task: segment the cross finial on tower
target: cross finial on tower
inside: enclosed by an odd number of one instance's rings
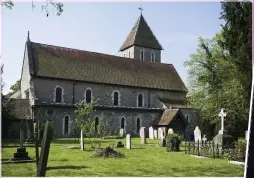
[[[30,41],[29,32],[28,30],[27,42],[28,41]]]
[[[141,11],[141,15],[143,10],[142,5],[139,7],[137,8]]]

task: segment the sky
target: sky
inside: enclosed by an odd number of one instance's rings
[[[46,18],[46,13],[41,11],[41,7],[42,3],[35,3],[35,9],[32,10],[32,6],[31,2],[23,3],[15,3],[13,10],[2,8],[2,62],[4,66],[3,80],[5,84],[3,91],[4,95],[10,91],[10,86],[20,79],[24,52],[28,31],[30,32],[30,41],[35,42],[96,52],[114,55],[119,55],[119,50],[136,21],[140,15],[140,11],[138,8],[142,3],[143,12],[142,14],[163,48],[161,62],[173,64],[179,74],[186,84],[188,74],[187,69],[184,65],[184,61],[190,60],[190,54],[196,53],[199,37],[211,38],[222,29],[220,25],[224,22],[219,19],[221,10],[220,2],[149,2],[145,3],[131,2],[117,2],[91,3],[86,2],[72,3],[64,3],[64,10],[61,16],[54,15],[55,11],[51,8],[49,9],[50,15]]]

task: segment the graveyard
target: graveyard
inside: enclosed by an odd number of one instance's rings
[[[71,138],[67,139],[56,139],[51,142],[46,171],[46,176],[126,176],[204,176],[237,176],[242,177],[244,172],[244,166],[231,164],[225,159],[201,158],[197,158],[184,154],[184,145],[182,142],[180,152],[166,152],[165,147],[160,147],[160,139],[146,139],[146,144],[141,144],[141,138],[132,138],[131,145],[131,149],[121,148],[114,148],[115,150],[124,154],[125,158],[97,158],[93,157],[91,146],[86,138],[84,145],[85,147],[83,152],[80,148],[80,142]],[[13,147],[4,147],[2,150],[2,176],[14,176],[18,177],[31,176],[36,176],[35,149],[34,147],[27,147],[27,152],[34,162],[24,163],[19,164],[5,163],[4,162],[12,157],[17,148]],[[116,143],[116,141],[120,141],[126,146],[126,138],[123,139],[107,139],[103,140],[102,145],[103,148]],[[10,145],[14,146],[19,144],[19,140],[7,140],[5,144],[6,146]],[[68,146],[77,146],[77,149],[67,149]]]

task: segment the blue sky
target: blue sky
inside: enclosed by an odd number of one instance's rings
[[[36,7],[33,11],[30,3],[15,3],[13,10],[2,9],[2,61],[4,65],[4,71],[3,78],[5,85],[3,92],[6,94],[9,90],[10,86],[20,78],[25,44],[28,30],[30,31],[30,41],[48,44],[85,50],[115,55],[119,55],[118,51],[133,26],[140,14],[138,8],[141,3],[122,3],[64,3],[64,13],[60,16],[51,15],[46,17],[45,12],[41,12],[40,3],[35,3]],[[162,63],[172,63],[186,84],[187,82],[187,70],[184,66],[184,61],[189,60],[191,54],[195,53],[199,36],[210,38],[220,31],[223,21],[219,19],[221,8],[219,2],[181,2],[177,3],[167,2],[162,3],[152,2],[146,3],[142,2],[143,11],[143,15],[155,35],[163,47],[162,56]]]

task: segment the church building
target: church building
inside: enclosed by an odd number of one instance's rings
[[[95,127],[103,121],[107,121],[108,125],[111,130],[119,133],[119,129],[123,128],[125,132],[134,136],[139,136],[140,127],[150,128],[155,123],[159,123],[165,109],[175,105],[183,105],[186,100],[187,89],[173,65],[161,62],[161,52],[163,48],[149,26],[141,13],[134,26],[120,48],[119,52],[120,56],[111,55],[100,53],[32,42],[28,36],[25,46],[21,78],[21,87],[19,93],[14,96],[24,104],[29,107],[29,112],[26,111],[26,119],[34,118],[43,121],[51,118],[55,123],[55,128],[54,133],[55,137],[69,137],[73,136],[72,127],[74,120],[74,113],[77,103],[84,100],[88,103],[93,100],[97,100],[95,107],[96,111],[93,116],[96,124]],[[184,123],[186,126],[186,119]]]

